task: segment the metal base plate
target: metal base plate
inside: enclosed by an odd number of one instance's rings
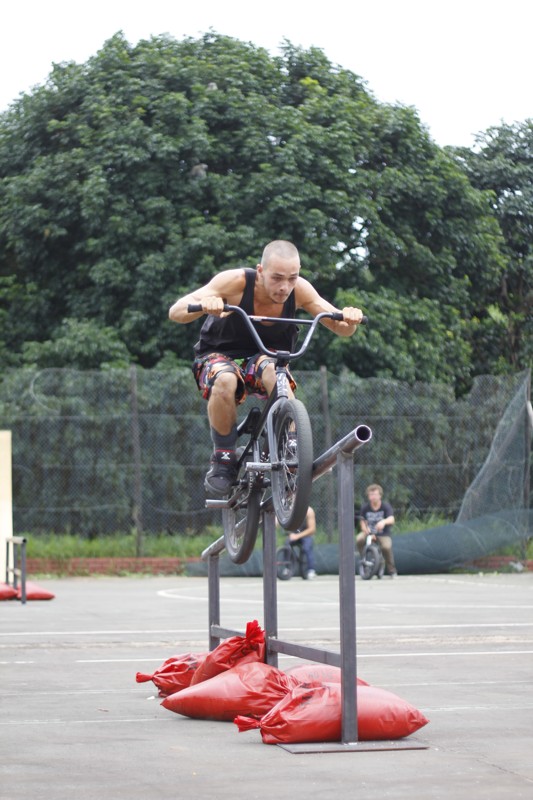
[[[398,750],[429,749],[429,745],[420,743],[412,740],[401,740],[394,740],[368,741],[343,743],[341,742],[322,742],[277,744],[278,746],[293,754],[325,753],[330,752],[356,752]]]

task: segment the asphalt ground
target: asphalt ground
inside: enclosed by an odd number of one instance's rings
[[[408,739],[425,749],[330,752],[294,754],[279,746],[263,744],[259,730],[240,733],[233,723],[189,719],[162,708],[153,683],[135,683],[136,671],[151,673],[171,655],[208,650],[207,579],[200,577],[78,578],[38,580],[39,585],[56,593],[52,601],[0,602],[0,800],[54,800],[214,798],[359,798],[452,798],[458,800],[533,798],[533,573],[511,574],[401,576],[396,580],[356,581],[357,674],[373,685],[390,690],[422,711],[430,722]],[[338,577],[322,575],[312,582],[296,579],[278,584],[279,638],[334,650],[339,648]],[[263,619],[261,578],[227,578],[221,579],[221,625],[243,631],[247,621]],[[301,661],[282,655],[279,664],[282,670]]]

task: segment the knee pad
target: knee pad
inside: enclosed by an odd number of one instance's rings
[[[244,382],[239,370],[230,364],[224,363],[215,363],[212,367],[206,379],[206,390],[204,394],[205,399],[209,399],[214,384],[219,376],[224,373],[232,373],[237,378],[237,384],[235,392],[236,402],[240,403],[244,398],[245,387]]]

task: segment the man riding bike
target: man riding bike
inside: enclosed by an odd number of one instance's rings
[[[295,319],[295,323],[253,323],[260,337],[269,349],[290,351],[297,332],[296,311],[301,308],[313,316],[326,311],[340,311],[319,295],[310,282],[300,276],[300,260],[298,250],[290,241],[276,240],[267,245],[255,270],[242,268],[226,270],[216,275],[204,286],[177,300],[169,310],[169,318],[175,322],[185,324],[207,315],[200,332],[200,338],[194,349],[195,359],[192,368],[199,389],[207,401],[207,410],[214,449],[210,468],[205,477],[205,487],[208,494],[218,497],[226,497],[236,479],[237,407],[251,394],[267,397],[275,387],[275,360],[257,352],[256,345],[237,314],[223,312],[224,303],[240,306],[250,315]],[[340,336],[352,336],[363,319],[362,310],[352,307],[344,307],[342,321],[324,319],[321,323]],[[188,313],[188,304],[200,304],[203,311]]]

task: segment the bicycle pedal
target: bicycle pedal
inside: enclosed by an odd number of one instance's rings
[[[229,508],[230,506],[229,498],[219,498],[215,499],[205,499],[205,508],[213,508],[222,509]]]
[[[263,462],[246,462],[246,467],[247,471],[263,472],[268,471],[274,466]]]

